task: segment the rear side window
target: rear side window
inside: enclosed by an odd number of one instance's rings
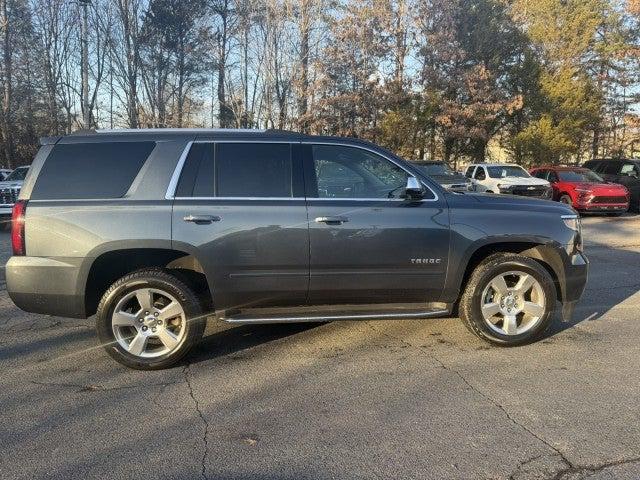
[[[216,147],[215,165],[216,187],[217,197],[292,197],[292,170],[291,149],[289,144],[267,143],[219,143]]]
[[[155,142],[105,142],[103,143],[68,144],[59,144],[54,147],[44,164],[34,186],[31,198],[35,200],[44,199],[97,199],[122,197],[129,189],[133,181],[155,146]]]
[[[288,198],[292,197],[292,165],[291,148],[290,144],[274,143],[203,143],[192,144],[184,165],[175,193],[175,197],[191,197]]]
[[[607,162],[603,162],[598,168],[595,172],[601,173],[615,175],[619,173],[620,166],[620,162],[609,161]]]
[[[601,164],[601,162],[592,160],[585,162],[583,166],[585,168],[587,168],[593,171],[598,171],[599,168]]]
[[[183,168],[175,194],[178,197],[212,197],[215,195],[214,186],[214,145],[210,143],[194,143],[191,147]]]

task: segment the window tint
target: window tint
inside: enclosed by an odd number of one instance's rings
[[[473,171],[475,167],[473,166],[469,166],[466,171],[465,174],[466,177],[471,178],[472,178]]]
[[[215,195],[214,186],[214,159],[213,152],[214,146],[210,143],[194,143],[191,147],[181,173],[180,179],[177,186],[175,195],[178,197],[212,197]]]
[[[219,143],[216,147],[215,163],[216,191],[218,197],[292,197],[292,171],[291,148],[289,144],[266,143]]]
[[[34,187],[31,199],[94,199],[122,197],[127,191],[146,160],[155,146],[155,142],[105,142],[103,143],[61,144],[55,145],[43,166]]]
[[[450,168],[447,165],[438,163],[428,164],[423,164],[417,163],[416,165],[423,171],[428,175],[441,176],[453,176],[457,174]]]
[[[601,173],[614,175],[618,174],[620,167],[620,162],[610,161],[606,161],[601,164],[596,171],[597,173]]]
[[[488,172],[490,177],[493,178],[518,177],[516,178],[529,178],[530,174],[525,170],[521,167],[517,166],[491,166],[487,167]]]
[[[486,179],[486,175],[485,171],[483,167],[478,167],[475,173],[474,178],[478,180],[484,180]]]
[[[555,183],[559,181],[558,174],[557,172],[553,171],[549,171],[548,175],[547,180],[552,183]]]
[[[541,169],[539,170],[535,170],[532,174],[532,176],[537,178],[546,179],[548,171],[546,170]]]
[[[594,183],[598,183],[603,181],[603,179],[595,173],[589,170],[566,170],[558,172],[558,174],[561,180],[567,182],[577,182]]]
[[[6,180],[9,181],[21,181],[25,180],[29,167],[19,167],[17,168],[7,175]]]
[[[596,162],[594,163],[589,165],[585,164],[585,166],[595,172],[603,173],[604,171],[604,166],[605,166],[603,162]]]
[[[321,198],[352,199],[374,199],[403,198],[407,181],[409,174],[396,164],[374,153],[355,147],[327,145],[314,145],[312,149],[314,166],[317,183],[317,196]],[[424,192],[429,195],[430,191]]]

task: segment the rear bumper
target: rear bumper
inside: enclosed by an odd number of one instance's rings
[[[21,309],[28,312],[68,317],[85,318],[84,296],[78,293],[77,289],[81,259],[76,258],[68,259],[54,259],[42,257],[14,257],[10,258],[5,268],[6,280],[6,287],[11,300]]]

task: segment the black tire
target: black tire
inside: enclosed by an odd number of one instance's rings
[[[99,339],[107,353],[118,362],[128,367],[143,370],[151,370],[167,368],[179,362],[202,337],[206,326],[206,318],[203,314],[202,306],[193,290],[185,283],[166,271],[158,268],[150,268],[137,271],[120,278],[105,292],[98,306],[96,316],[96,327]],[[147,358],[133,355],[126,350],[117,342],[113,332],[112,323],[112,316],[119,299],[142,287],[151,288],[165,292],[173,296],[180,304],[186,317],[186,322],[184,326],[186,330],[182,342],[172,351],[159,357]]]
[[[553,280],[545,268],[533,259],[521,255],[510,253],[499,253],[490,256],[480,263],[472,273],[466,285],[459,304],[459,315],[465,325],[473,334],[486,341],[499,346],[515,346],[529,343],[539,338],[545,334],[552,324],[556,298],[556,292]],[[534,326],[529,330],[521,334],[504,335],[492,330],[484,319],[481,309],[482,295],[489,282],[498,275],[509,271],[520,271],[530,274],[541,285],[545,298],[545,309],[543,314]]]
[[[570,196],[566,194],[559,196],[559,202],[562,203],[572,206],[573,204],[572,200]]]

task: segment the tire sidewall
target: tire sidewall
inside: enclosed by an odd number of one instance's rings
[[[540,265],[539,269],[518,260],[507,260],[499,264],[489,268],[482,273],[471,298],[470,310],[474,323],[484,336],[489,338],[492,342],[504,345],[517,345],[528,342],[536,338],[548,328],[554,311],[556,294],[554,285],[548,273]],[[522,271],[533,276],[541,284],[545,297],[545,312],[535,325],[528,331],[518,335],[503,335],[490,328],[484,319],[481,309],[482,295],[489,282],[498,275],[510,271]]]
[[[155,278],[151,275],[138,275],[134,274],[117,282],[106,293],[100,303],[96,317],[96,327],[99,339],[109,355],[119,362],[133,368],[142,369],[152,369],[170,365],[179,361],[202,334],[201,321],[198,317],[202,315],[202,310],[190,291],[180,287],[178,282],[174,282],[160,278]],[[173,296],[181,305],[184,310],[186,318],[186,332],[179,346],[172,351],[161,356],[146,359],[131,354],[119,345],[113,333],[111,321],[114,310],[119,300],[129,293],[140,288],[154,288],[165,292]]]
[[[570,195],[566,194],[564,194],[560,196],[558,201],[561,203],[571,206],[573,206],[573,201]],[[563,201],[563,199],[567,199],[569,201]]]

